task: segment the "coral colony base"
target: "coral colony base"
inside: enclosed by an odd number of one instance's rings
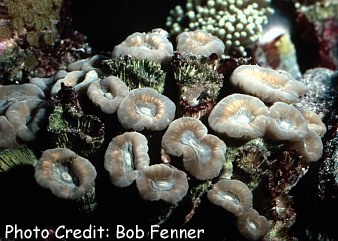
[[[82,46],[73,35],[66,40],[64,32],[56,28],[55,21],[66,21],[68,1],[28,1],[24,3],[8,0],[0,2],[0,51],[2,74],[0,89],[0,183],[2,190],[2,208],[8,208],[8,213],[1,218],[0,240],[33,239],[54,240],[95,239],[260,240],[338,240],[335,227],[327,221],[327,216],[338,215],[337,206],[333,205],[338,196],[337,117],[337,55],[324,58],[324,54],[337,50],[337,43],[329,42],[327,36],[338,32],[337,16],[323,10],[322,3],[337,9],[337,3],[332,2],[304,4],[286,1],[293,5],[297,21],[307,22],[316,43],[320,62],[302,72],[303,66],[298,65],[297,49],[290,36],[291,31],[272,30],[274,26],[264,29],[274,9],[269,1],[188,0],[185,7],[178,6],[171,10],[167,19],[168,30],[155,26],[147,32],[133,32],[107,54],[94,54],[81,58],[76,52],[74,46]],[[54,59],[58,64],[41,73],[41,62],[32,72],[21,62],[32,54],[42,60],[50,50],[49,61],[55,53],[64,53],[71,47],[73,52],[62,59]],[[53,21],[45,21],[51,11]]]

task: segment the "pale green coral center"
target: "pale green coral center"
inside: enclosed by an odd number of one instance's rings
[[[71,183],[72,182],[72,178],[71,175],[67,172],[62,172],[61,175],[62,180],[68,183]]]
[[[157,109],[155,105],[147,103],[139,103],[135,105],[135,112],[140,115],[146,115],[144,116],[154,117],[156,114]]]
[[[129,172],[134,170],[134,162],[133,147],[131,143],[127,143],[121,148],[122,150],[121,157],[122,163],[121,161],[122,167],[125,173]]]
[[[162,191],[168,191],[174,188],[175,184],[176,184],[176,180],[172,179],[167,179],[169,180],[153,180],[151,181],[151,185],[155,190]]]
[[[294,129],[295,127],[295,123],[291,120],[288,118],[282,118],[280,119],[279,119],[276,121],[278,125],[281,129],[287,130]]]
[[[204,164],[208,163],[209,160],[211,156],[211,149],[206,145],[202,143],[196,138],[195,134],[191,131],[185,131],[182,135],[180,140],[182,143],[191,147],[195,153],[197,159],[199,163]]]
[[[251,123],[254,119],[255,118],[250,111],[246,108],[241,107],[241,108],[237,111],[230,117],[230,121],[240,124],[247,124]]]
[[[247,225],[249,229],[253,232],[258,232],[258,229],[256,224],[254,223],[256,222],[254,222],[249,219],[247,221]]]
[[[221,191],[217,193],[219,194],[218,195],[221,199],[229,201],[237,205],[240,205],[240,201],[238,196],[230,192],[226,191]]]
[[[52,169],[52,175],[54,180],[58,183],[63,186],[68,186],[66,187],[74,188],[76,185],[77,180],[75,176],[70,172],[72,172],[70,168],[66,165],[60,164],[55,164]]]

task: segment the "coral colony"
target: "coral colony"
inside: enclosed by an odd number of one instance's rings
[[[78,52],[86,52],[83,38],[74,35],[65,35],[65,30],[55,24],[69,20],[65,15],[68,2],[52,0],[38,1],[2,0],[0,4],[0,58],[1,64],[0,107],[0,169],[1,181],[11,176],[19,168],[27,169],[38,193],[54,202],[51,208],[71,212],[91,223],[88,230],[79,236],[74,232],[72,238],[102,238],[107,230],[93,224],[105,215],[111,215],[111,225],[116,225],[116,238],[174,239],[253,240],[334,240],[338,238],[334,228],[317,226],[319,217],[310,214],[314,208],[331,216],[331,210],[322,208],[327,204],[337,215],[337,206],[331,205],[338,197],[337,105],[338,56],[333,54],[337,49],[338,20],[333,9],[338,9],[338,3],[330,0],[307,3],[284,1],[294,6],[294,30],[277,27],[268,21],[275,9],[268,0],[255,1],[213,0],[187,0],[185,6],[177,6],[168,12],[165,26],[155,26],[147,32],[135,32],[126,37],[107,54],[95,54],[84,57]],[[70,238],[69,233],[61,235],[67,229],[50,216],[40,228],[36,227],[33,234],[48,240]],[[309,63],[298,54],[299,43],[293,43],[294,39],[310,45],[318,58]],[[6,225],[6,238],[19,238],[33,233],[18,231],[19,227]],[[291,33],[303,23],[312,39],[311,44],[305,32]],[[311,194],[297,195],[305,185]],[[123,224],[137,225],[127,231]],[[44,201],[37,197],[36,204]],[[117,213],[120,208],[124,216]]]

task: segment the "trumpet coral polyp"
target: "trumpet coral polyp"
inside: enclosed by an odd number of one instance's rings
[[[193,30],[195,31],[184,32],[180,33],[176,38],[177,44],[176,48],[178,52],[184,52],[188,54],[192,54],[201,55],[207,57],[214,53],[220,58],[224,52],[225,46],[221,39],[211,34],[204,30]]]
[[[6,112],[6,116],[11,124],[12,124],[14,129],[20,138],[25,141],[31,141],[35,140],[38,132],[39,132],[42,120],[46,114],[46,108],[44,108],[45,101],[37,99],[28,99],[26,100],[17,102],[13,104],[8,108]]]
[[[157,62],[161,63],[168,62],[171,60],[173,53],[173,47],[171,43],[167,38],[167,36],[157,29],[156,31],[147,33],[143,33],[137,32],[130,35],[121,43],[119,45],[115,46],[112,52],[112,57],[126,56],[128,55],[133,57],[137,59],[146,59]]]
[[[145,129],[152,130],[162,130],[167,127],[170,122],[174,119],[176,107],[174,103],[167,97],[159,93],[151,88],[138,88],[140,89],[135,89],[129,92],[128,96],[125,97],[120,104],[117,110],[117,115],[120,122],[123,127],[127,129],[132,129],[136,131],[141,131]]]
[[[205,145],[199,141],[196,137],[193,132],[189,131],[187,131],[182,134],[181,141],[184,144],[191,147],[199,158],[198,158],[201,163],[204,164],[206,163],[208,159],[207,158],[210,154],[211,153],[211,149],[206,145]]]
[[[94,166],[86,159],[77,155],[76,153],[66,148],[47,149],[43,152],[35,168],[35,178],[38,184],[39,184],[43,187],[50,189],[55,196],[66,199],[77,200],[82,197],[94,187],[94,182],[97,174]]]
[[[188,189],[188,182],[186,174],[184,172],[169,166],[165,164],[155,164],[150,166],[149,166],[142,170],[136,180],[137,187],[139,191],[141,197],[146,200],[155,201],[160,199],[165,201],[169,203],[176,203],[180,201],[187,193]]]
[[[304,109],[302,108],[298,108],[296,107],[298,111],[302,114],[304,118],[308,123],[308,129],[311,130],[315,131],[320,137],[324,136],[325,132],[326,134],[327,129],[325,125],[322,121],[320,116],[313,111]]]
[[[316,132],[312,130],[308,130],[308,132],[304,139],[291,143],[289,148],[293,150],[297,150],[305,159],[308,162],[315,162],[319,160],[322,156],[323,152],[323,144],[320,136]]]
[[[252,139],[264,136],[266,128],[269,123],[269,113],[268,109],[263,102],[259,99],[255,97],[247,95],[239,94],[233,94],[224,98],[218,102],[211,112],[208,118],[209,127],[218,133],[218,134],[233,138]]]
[[[96,80],[89,85],[87,92],[88,97],[94,105],[99,107],[104,113],[112,114],[115,113],[119,105],[123,99],[125,97],[128,95],[129,91],[128,87],[118,78],[114,76],[109,76],[101,80],[101,79]]]
[[[222,165],[225,159],[226,146],[224,142],[215,136],[207,133],[207,129],[201,121],[191,117],[181,117],[181,118],[174,120],[169,126],[162,138],[162,146],[168,154],[179,157],[182,157],[185,169],[198,179],[202,180],[214,178],[218,175],[222,167]]]
[[[259,214],[255,209],[251,208],[245,214],[241,215],[238,219],[238,227],[239,231],[243,236],[249,240],[258,240],[264,236],[269,230],[270,227],[269,222],[264,216],[259,215]]]
[[[290,104],[296,102],[300,96],[304,94],[308,89],[305,85],[293,78],[288,72],[281,70],[278,71],[268,68],[261,67],[257,65],[241,65],[234,70],[230,77],[229,81],[241,91],[247,94],[255,96],[261,99],[264,103],[284,102]]]
[[[247,210],[252,207],[252,200],[253,196],[251,191],[244,183],[238,180],[223,179],[214,184],[212,189],[208,191],[207,196],[210,201],[215,204],[222,207],[233,214],[238,217],[244,213]]]
[[[269,109],[271,120],[266,130],[266,136],[271,139],[278,140],[289,140],[294,141],[303,139],[306,135],[308,131],[308,126],[307,122],[299,111],[294,107],[285,103],[281,102],[277,102],[272,105]]]
[[[15,131],[13,126],[8,120],[6,116],[0,116],[0,148],[11,148],[20,146],[20,143],[18,142],[17,135],[16,131]]]
[[[148,142],[145,136],[137,132],[124,132],[126,133],[117,136],[113,138],[109,144],[105,154],[104,161],[104,166],[106,170],[110,173],[110,178],[112,183],[117,186],[122,187],[128,186],[136,179],[138,175],[138,171],[143,169],[149,165],[150,160],[147,152],[148,150]]]

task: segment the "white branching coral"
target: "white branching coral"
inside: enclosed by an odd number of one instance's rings
[[[263,30],[263,26],[267,23],[269,16],[273,13],[273,9],[269,7],[270,0],[261,0],[257,1],[249,0],[246,1],[242,0],[188,0],[185,7],[178,5],[170,11],[166,24],[170,30],[170,34],[174,35],[184,31],[203,29],[223,40],[226,47],[225,53],[233,55],[243,56],[247,55],[246,49],[252,47],[259,38]]]

